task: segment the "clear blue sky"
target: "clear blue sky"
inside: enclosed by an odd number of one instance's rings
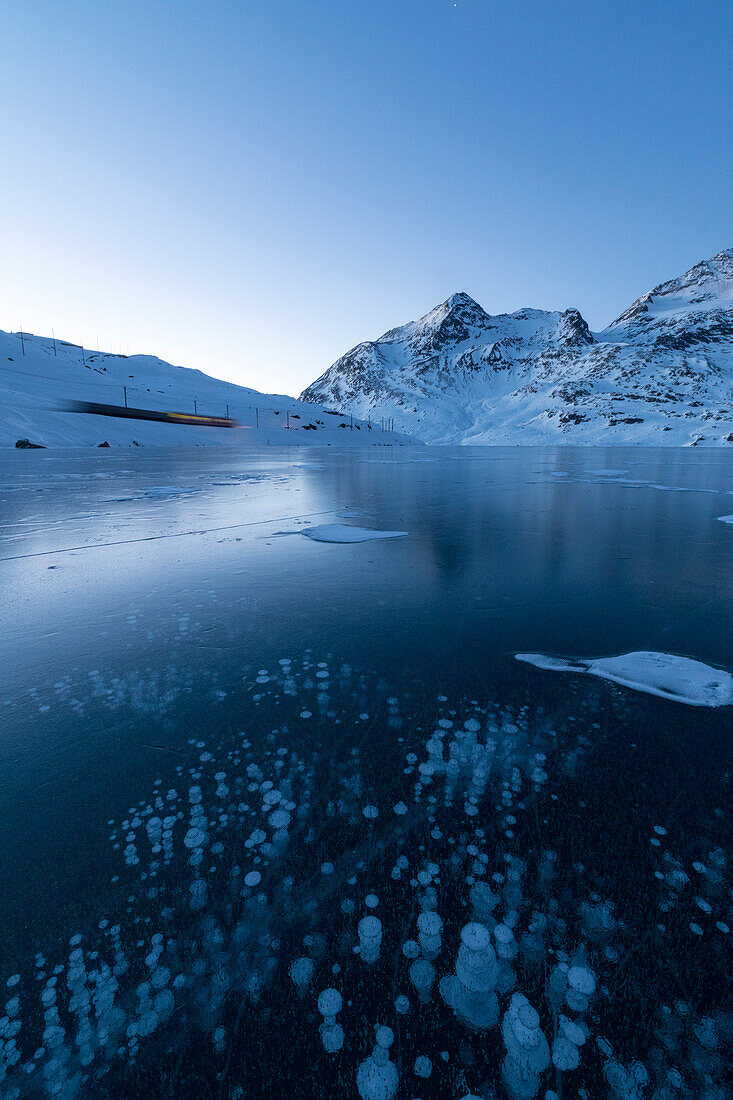
[[[0,328],[57,334],[86,344],[143,351],[270,392],[297,392],[353,344],[421,314],[456,290],[467,290],[490,312],[578,306],[593,328],[601,328],[639,294],[733,242],[733,3],[685,0],[539,0],[3,0],[0,10],[1,179]]]

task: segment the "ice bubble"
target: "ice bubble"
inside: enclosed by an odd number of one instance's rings
[[[318,999],[318,1011],[326,1018],[335,1017],[341,1010],[343,1002],[342,997],[338,990],[332,988],[328,988],[320,993]]]
[[[184,845],[189,849],[194,849],[204,847],[208,841],[208,835],[201,829],[192,825],[187,832],[184,838]]]
[[[382,936],[382,927],[381,922],[376,916],[365,916],[358,924],[359,947],[361,956],[363,961],[369,963],[375,962],[379,955]]]
[[[398,1069],[389,1059],[388,1051],[394,1038],[390,1028],[380,1027],[377,1031],[377,1041],[371,1055],[358,1066],[356,1081],[358,1094],[364,1100],[392,1100],[396,1093],[399,1081]]]
[[[426,959],[435,959],[439,953],[441,948],[441,934],[443,926],[442,918],[435,912],[429,911],[420,913],[417,919],[420,946]]]
[[[261,881],[262,876],[260,872],[254,870],[247,873],[244,878],[244,884],[248,887],[256,887]]]
[[[344,1032],[342,1026],[337,1023],[325,1023],[320,1026],[319,1031],[323,1046],[327,1053],[337,1053],[343,1047],[344,1037]]]
[[[470,897],[474,921],[485,925],[492,930],[497,922],[493,916],[493,911],[500,899],[499,895],[493,893],[488,884],[484,882],[478,882],[471,888]]]
[[[295,959],[290,965],[289,971],[291,979],[295,985],[300,996],[304,995],[312,980],[315,968],[312,959],[306,956],[302,956]]]
[[[376,894],[370,893],[365,898],[365,904],[367,908],[372,909],[376,908],[379,904],[379,900]]]
[[[404,995],[399,995],[395,998],[394,1005],[396,1010],[399,1014],[403,1015],[408,1013],[410,1008],[410,1002],[408,997]]]
[[[460,1020],[471,1028],[484,1029],[494,1026],[498,1019],[498,1001],[494,991],[498,975],[496,957],[488,930],[481,923],[471,922],[462,929],[460,946],[454,974],[448,975],[441,979],[439,987],[441,995]]]
[[[575,1012],[584,1012],[588,1005],[588,1001],[596,989],[596,981],[593,972],[589,967],[582,965],[572,965],[568,971],[567,980],[570,987],[566,996],[566,1002]]]
[[[402,951],[406,958],[411,959],[416,959],[420,954],[420,945],[416,940],[408,939],[402,944]]]
[[[394,1039],[394,1033],[391,1028],[383,1025],[376,1028],[375,1036],[377,1045],[386,1050],[387,1050],[393,1045]]]
[[[617,927],[617,923],[612,911],[612,906],[610,902],[584,902],[581,906],[580,910],[583,929],[589,939],[596,943],[602,943],[613,934]]]
[[[373,820],[377,818],[379,813],[377,805],[369,804],[363,807],[363,816],[369,820]]]
[[[540,1083],[540,1076],[550,1064],[550,1052],[548,1042],[540,1027],[539,1016],[523,994],[514,994],[502,1022],[502,1036],[508,1052],[502,1064],[502,1077],[509,1096],[516,1100],[526,1100],[537,1095]]]
[[[509,960],[515,957],[518,950],[513,932],[511,928],[505,923],[496,925],[494,929],[494,936],[496,943],[496,950],[498,957],[505,960]]]
[[[567,1038],[563,1035],[559,1035],[555,1040],[552,1049],[552,1061],[558,1070],[563,1071],[571,1071],[577,1068],[580,1063],[580,1056],[578,1048]]]
[[[162,989],[156,995],[153,1002],[153,1006],[155,1013],[159,1019],[164,1020],[168,1018],[173,1012],[175,1005],[174,994],[168,989]]]
[[[584,1026],[573,1021],[561,1014],[559,1021],[559,1027],[562,1034],[572,1043],[577,1047],[581,1046],[586,1042],[587,1033]]]
[[[196,879],[189,887],[189,904],[192,910],[202,910],[206,904],[208,891],[206,882],[201,879]]]
[[[414,1065],[414,1072],[416,1076],[426,1079],[429,1078],[432,1072],[432,1062],[426,1055],[421,1055],[416,1058]]]
[[[411,965],[409,969],[409,977],[417,992],[421,1003],[427,1003],[430,998],[430,994],[435,978],[435,969],[431,962],[424,958],[417,958]]]

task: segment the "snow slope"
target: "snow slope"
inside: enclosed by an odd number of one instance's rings
[[[18,439],[27,438],[33,443],[49,446],[97,445],[106,441],[112,446],[236,444],[330,444],[365,445],[408,442],[403,435],[355,421],[313,405],[280,395],[268,395],[210,377],[202,372],[172,365],[150,355],[124,356],[84,350],[77,345],[32,336],[0,332],[0,447],[14,446]],[[82,401],[118,405],[125,404],[125,388],[129,407],[203,414],[237,419],[242,429],[203,428],[147,421],[127,420],[62,411],[65,402]]]
[[[577,309],[555,312],[530,309],[491,317],[466,293],[455,294],[420,319],[352,348],[300,395],[303,400],[321,402],[362,417],[394,417],[395,427],[433,442],[545,444],[549,443],[592,444],[634,443],[674,445],[733,443],[733,249],[729,249],[639,298],[603,332],[592,334]]]

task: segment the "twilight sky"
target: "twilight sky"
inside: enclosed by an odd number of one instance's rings
[[[146,352],[269,392],[297,393],[354,344],[422,314],[455,290],[466,290],[493,314],[529,306],[580,309],[593,329],[603,327],[640,293],[733,243],[733,64],[733,4],[724,0],[256,0],[3,0],[0,10],[0,198],[0,328],[49,334],[114,351]]]

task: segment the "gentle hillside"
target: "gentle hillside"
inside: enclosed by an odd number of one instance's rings
[[[84,350],[77,345],[28,335],[0,333],[0,447],[13,446],[21,438],[43,446],[97,445],[106,441],[112,446],[157,445],[278,444],[328,444],[367,445],[405,441],[403,437],[382,430],[381,425],[371,426],[336,414],[286,396],[265,394],[210,377],[199,371],[171,365],[155,357],[142,355],[124,356]],[[127,420],[63,411],[64,405],[72,400],[147,409],[235,418],[243,427],[235,429],[187,426],[138,420]]]

